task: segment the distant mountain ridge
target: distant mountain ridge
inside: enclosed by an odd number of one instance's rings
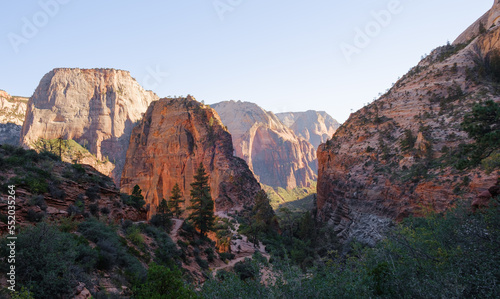
[[[285,125],[294,131],[296,135],[307,140],[317,149],[319,145],[325,142],[332,137],[335,132],[341,125],[327,113],[324,111],[319,111],[309,110],[304,112],[291,112],[277,113],[276,115],[281,121]]]
[[[316,181],[317,164],[315,148],[306,140],[297,136],[291,129],[284,125],[274,113],[266,111],[254,103],[246,102],[226,101],[210,105],[219,115],[231,134],[236,156],[245,160],[250,168],[261,183],[272,187],[290,189],[303,186],[309,186],[309,181]]]

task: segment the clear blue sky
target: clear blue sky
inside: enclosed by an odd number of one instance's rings
[[[112,68],[128,70],[143,86],[156,92],[160,97],[191,94],[208,104],[230,99],[254,102],[273,112],[314,110],[324,110],[343,123],[347,119],[352,109],[357,110],[387,88],[434,48],[454,39],[473,22],[492,6],[493,0],[399,0],[402,10],[391,14],[389,22],[377,30],[372,13],[387,9],[392,0],[353,1],[315,0],[310,1],[282,0],[142,0],[70,0],[0,1],[0,88],[14,95],[31,96],[43,75],[55,67]],[[341,49],[341,45],[354,44],[357,27],[365,32],[370,25],[372,37],[358,53],[351,55],[349,63]],[[44,11],[40,3],[56,3]]]

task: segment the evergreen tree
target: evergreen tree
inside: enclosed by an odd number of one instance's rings
[[[202,236],[206,236],[206,233],[212,229],[215,223],[214,204],[210,194],[210,187],[208,184],[208,176],[201,162],[194,177],[195,181],[191,185],[192,188],[191,193],[191,202],[192,204],[190,208],[192,211],[189,217],[193,224],[200,232]]]
[[[180,207],[180,203],[181,203],[185,202],[182,199],[181,191],[177,183],[176,183],[173,188],[172,190],[172,194],[169,198],[168,205],[169,210],[174,214],[176,218],[179,218],[183,211]]]
[[[133,189],[132,194],[129,198],[129,200],[125,202],[125,203],[134,207],[137,209],[141,209],[146,203],[142,194],[142,191],[138,185],[135,185]]]
[[[156,214],[151,218],[150,223],[156,226],[160,226],[164,228],[165,230],[170,231],[171,227],[172,227],[172,223],[171,219],[172,215],[169,208],[166,200],[162,199],[160,203],[157,207]]]
[[[472,109],[472,112],[465,115],[462,127],[468,134],[470,138],[474,139],[475,143],[467,146],[468,153],[470,161],[469,162],[470,166],[476,166],[484,159],[488,157],[500,148],[500,105],[492,100],[488,100],[483,104],[475,104]]]
[[[276,230],[278,226],[277,219],[274,212],[270,204],[270,201],[265,191],[261,190],[257,194],[255,198],[255,204],[252,210],[253,214],[254,214],[253,219],[255,224],[260,229],[258,230],[267,233]]]
[[[157,208],[157,214],[168,214],[170,213],[170,209],[169,209],[167,201],[164,199],[163,198],[160,202],[160,203]]]

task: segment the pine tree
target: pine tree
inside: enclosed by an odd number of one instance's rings
[[[167,201],[164,199],[163,198],[160,202],[160,203],[157,208],[157,214],[168,214],[170,213],[170,209],[169,209]]]
[[[153,225],[158,226],[160,226],[164,228],[169,232],[172,226],[172,222],[171,219],[172,215],[169,208],[166,200],[162,199],[157,207],[156,214],[152,217],[150,221]]]
[[[200,232],[202,236],[206,236],[206,233],[212,229],[215,222],[214,207],[214,203],[210,194],[210,187],[208,184],[208,177],[201,162],[194,177],[195,181],[191,185],[192,188],[191,193],[191,202],[192,204],[190,208],[192,211],[189,217],[193,224]]]
[[[174,214],[176,218],[179,218],[183,211],[180,207],[180,203],[181,203],[185,202],[182,199],[181,191],[177,183],[176,183],[173,188],[172,190],[172,194],[169,198],[168,205],[169,210]]]
[[[132,194],[130,197],[130,200],[126,202],[125,203],[134,207],[137,209],[141,209],[146,203],[142,194],[142,191],[138,185],[135,185],[133,189]]]

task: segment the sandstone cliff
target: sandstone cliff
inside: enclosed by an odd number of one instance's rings
[[[375,244],[394,219],[399,220],[410,215],[420,215],[427,210],[444,211],[453,204],[457,198],[472,199],[495,183],[497,177],[496,173],[488,174],[479,168],[462,172],[454,167],[461,144],[471,143],[467,133],[460,129],[464,114],[470,111],[474,103],[489,99],[500,102],[496,86],[485,71],[490,68],[492,59],[500,59],[496,51],[500,50],[500,27],[493,27],[478,36],[469,44],[456,43],[436,49],[400,80],[381,98],[353,114],[337,131],[331,140],[319,147],[318,152],[319,167],[317,193],[318,219],[334,226],[341,240],[357,239],[370,244]]]
[[[219,211],[231,209],[240,210],[244,205],[251,206],[256,194],[261,188],[246,164],[243,160],[233,156],[233,148],[230,134],[224,127],[215,110],[198,102],[192,96],[186,98],[172,99],[161,99],[151,104],[139,125],[134,128],[131,136],[125,165],[121,180],[121,188],[123,192],[130,193],[135,185],[139,185],[147,203],[151,206],[150,215],[154,213],[156,207],[162,198],[168,199],[174,185],[178,182],[185,201],[185,206],[190,206],[190,192],[194,174],[200,163],[203,164],[210,178],[211,195],[215,202],[215,209]]]
[[[245,160],[253,172],[261,183],[273,187],[281,187],[287,189],[292,189],[297,187],[308,186],[310,181],[316,180],[317,163],[315,149],[309,142],[296,136],[293,131],[283,124],[272,112],[268,112],[255,104],[247,102],[227,101],[211,105],[217,112],[233,137],[233,143],[235,150],[235,155]]]
[[[453,44],[455,45],[469,42],[473,39],[484,30],[487,30],[500,24],[500,3],[498,0],[494,0],[493,7],[480,18],[470,26],[455,40]]]
[[[117,184],[119,183],[132,128],[146,110],[150,103],[158,98],[153,92],[145,91],[127,71],[108,69],[65,69],[55,69],[45,75],[29,101],[27,112],[21,135],[21,142],[24,146],[29,147],[40,138],[47,139],[54,139],[60,137],[74,140],[89,150],[100,161],[108,159],[116,165],[111,172],[109,166],[99,170],[113,178]]]
[[[319,145],[331,138],[340,125],[337,121],[324,111],[316,111],[311,110],[304,112],[293,112],[277,113],[276,115],[284,125],[293,130],[296,135],[305,139],[308,141],[317,149]]]
[[[18,145],[20,136],[21,129],[25,116],[28,99],[21,97],[14,97],[10,95],[6,92],[0,89],[0,145],[5,143],[13,145]]]
[[[0,123],[12,123],[18,125],[22,125],[24,121],[28,99],[23,97],[14,97],[10,95],[6,92],[0,89]]]

